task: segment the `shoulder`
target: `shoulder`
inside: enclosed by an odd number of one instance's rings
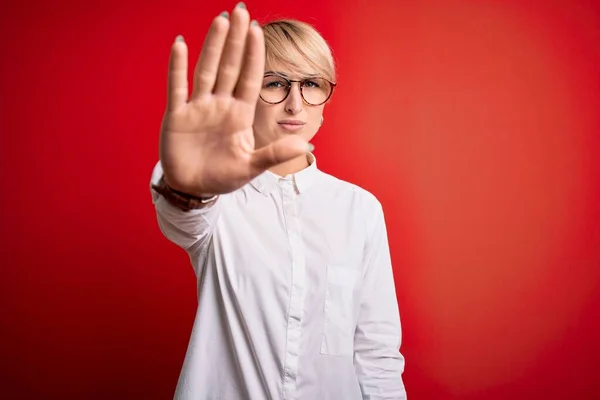
[[[327,173],[321,172],[321,184],[324,190],[328,195],[333,197],[336,202],[343,201],[348,201],[352,202],[354,206],[371,215],[381,213],[383,212],[381,203],[375,194],[357,184],[339,178]]]

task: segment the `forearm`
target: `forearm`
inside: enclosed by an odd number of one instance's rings
[[[399,400],[406,399],[406,393],[402,378],[405,362],[400,350],[402,339],[402,331],[393,273],[385,223],[382,209],[378,207],[375,215],[369,219],[372,223],[368,242],[366,246],[365,263],[366,268],[362,288],[359,315],[355,332],[355,369],[364,400]]]
[[[212,233],[215,224],[218,216],[220,207],[218,199],[214,199],[205,203],[197,202],[194,207],[183,207],[173,194],[165,193],[165,189],[160,189],[160,181],[163,176],[162,166],[159,161],[154,168],[150,184],[153,203],[155,207],[157,217],[157,221],[162,233],[171,241],[188,251],[192,246],[204,244]]]
[[[407,398],[402,378],[405,364],[404,358],[400,351],[402,339],[402,331],[394,284],[390,268],[387,274],[384,269],[378,276],[379,279],[373,279],[368,287],[363,300],[358,324],[355,333],[355,368],[364,399],[373,400],[398,400]]]
[[[399,350],[401,334],[397,330],[395,324],[387,327],[358,328],[357,333],[357,339],[355,343],[355,369],[364,400],[399,400],[406,399],[406,393],[402,377],[405,364],[404,358]]]

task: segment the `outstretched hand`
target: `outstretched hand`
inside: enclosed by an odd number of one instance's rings
[[[236,190],[267,169],[308,152],[308,143],[299,137],[290,136],[256,150],[252,126],[264,74],[265,56],[265,45],[262,29],[254,20],[251,24],[249,14],[242,2],[231,12],[231,20],[225,12],[214,19],[207,34],[195,68],[191,96],[188,87],[188,47],[180,35],[172,45],[168,72],[168,98],[160,135],[160,157],[166,181],[172,188],[197,196],[202,196],[227,193]]]

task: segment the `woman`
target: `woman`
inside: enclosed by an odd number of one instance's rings
[[[326,42],[311,26],[297,21],[276,21],[261,27],[251,19],[242,2],[229,14],[225,12],[213,20],[195,69],[191,96],[187,84],[187,46],[180,36],[172,45],[168,81],[168,100],[160,137],[160,161],[154,169],[151,186],[160,228],[167,238],[188,252],[197,277],[198,308],[188,348],[175,395],[176,399],[307,399],[404,399],[406,395],[401,376],[405,362],[399,351],[401,332],[383,212],[376,198],[364,190],[318,170],[310,143],[323,121],[323,110],[335,87],[334,62]]]

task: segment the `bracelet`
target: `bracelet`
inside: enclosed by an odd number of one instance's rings
[[[197,197],[176,190],[170,187],[165,181],[163,175],[157,184],[151,186],[155,191],[163,196],[169,203],[183,211],[191,211],[189,210],[204,208],[206,204],[214,201],[218,198],[218,194],[210,197]]]

